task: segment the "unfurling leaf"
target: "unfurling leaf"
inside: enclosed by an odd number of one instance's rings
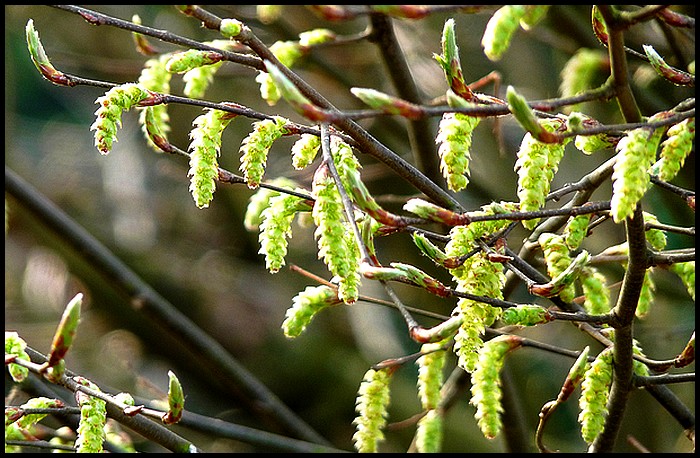
[[[72,81],[63,73],[54,68],[46,54],[38,34],[34,28],[33,20],[29,19],[26,26],[26,39],[31,58],[34,64],[44,78],[57,85],[68,86],[75,86],[75,83]]]
[[[5,331],[5,355],[14,355],[16,359],[21,359],[26,361],[30,361],[30,357],[26,352],[26,342],[20,337],[17,332],[13,332]],[[15,382],[21,382],[28,376],[28,369],[17,364],[11,363],[7,365],[10,375]]]
[[[60,322],[56,330],[52,343],[51,348],[46,365],[47,368],[53,368],[57,366],[61,360],[63,360],[66,354],[72,345],[80,319],[80,309],[82,304],[83,294],[79,292],[67,305],[64,311]]]
[[[169,408],[167,412],[163,415],[162,420],[165,424],[173,424],[180,421],[184,408],[185,398],[182,387],[177,377],[172,371],[168,371],[169,382],[168,397],[168,404]]]

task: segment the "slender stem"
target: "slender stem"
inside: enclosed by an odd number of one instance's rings
[[[163,329],[167,335],[174,336],[185,346],[184,356],[192,355],[191,364],[196,367],[204,367],[209,372],[218,374],[217,380],[221,380],[233,393],[243,393],[242,399],[250,402],[252,411],[264,418],[280,425],[301,438],[322,444],[329,444],[326,440],[310,427],[284,404],[263,384],[256,378],[219,343],[206,333],[163,297],[82,227],[7,167],[5,171],[5,188],[7,193],[16,199],[73,249],[112,285],[128,298],[133,310],[147,320],[153,327]]]

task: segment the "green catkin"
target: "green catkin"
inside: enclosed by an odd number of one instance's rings
[[[30,357],[26,352],[26,342],[19,336],[17,332],[9,331],[5,331],[5,355],[15,355],[16,359],[21,359],[26,361],[30,361]],[[11,363],[7,365],[10,375],[14,381],[19,383],[26,379],[28,373],[28,369],[17,364]]]
[[[631,131],[618,142],[616,149],[616,160],[614,165],[612,178],[613,182],[613,191],[611,201],[611,212],[614,222],[618,223],[631,216],[637,204],[644,195],[649,186],[650,180],[648,170],[656,158],[656,151],[663,133],[664,129],[637,128]]]
[[[462,298],[458,300],[457,308],[463,319],[462,323],[455,337],[454,351],[458,358],[458,365],[468,372],[472,372],[478,359],[478,351],[483,345],[482,335],[486,327],[492,325],[500,316],[502,309],[480,302]],[[505,280],[504,268],[502,264],[489,261],[482,251],[467,259],[460,269],[462,276],[455,278],[457,282],[457,290],[475,295],[501,299],[503,298],[502,290]]]
[[[292,67],[303,54],[301,45],[296,41],[277,41],[270,46],[270,50],[280,62],[283,66]],[[254,80],[259,83],[261,96],[270,106],[274,106],[280,99],[281,95],[269,73],[260,71]]]
[[[671,181],[677,174],[684,164],[685,160],[692,151],[694,145],[695,129],[694,118],[688,118],[679,123],[674,125],[668,130],[666,139],[661,144],[660,160],[653,164],[650,171],[660,179],[664,181]]]
[[[504,325],[532,326],[550,321],[546,309],[537,305],[526,304],[508,308],[503,311],[501,319]]]
[[[502,395],[500,373],[504,363],[505,355],[517,345],[512,336],[499,336],[485,343],[478,353],[478,360],[471,374],[471,390],[472,396],[469,403],[476,407],[475,417],[483,435],[488,439],[494,439],[500,433],[502,425],[500,416],[503,411],[501,401]]]
[[[212,64],[204,65],[193,68],[185,72],[182,78],[185,85],[182,92],[188,97],[193,98],[202,98],[213,81],[215,75],[224,62],[220,61]],[[215,40],[203,43],[225,50],[236,50],[237,43],[227,40]]]
[[[321,144],[320,139],[317,135],[309,134],[302,134],[301,136],[294,144],[291,151],[292,157],[292,165],[297,171],[305,168],[313,162],[318,154]]]
[[[365,374],[359,388],[356,403],[357,416],[352,423],[356,425],[356,431],[353,436],[353,442],[357,451],[361,453],[378,453],[378,445],[384,438],[383,429],[386,425],[387,409],[390,402],[390,394],[389,385],[391,373],[388,369],[375,370],[370,368]]]
[[[420,419],[417,425],[416,436],[415,435],[416,451],[419,453],[440,453],[442,444],[444,425],[443,413],[438,409],[431,409]]]
[[[602,432],[607,414],[607,404],[610,388],[612,381],[612,348],[611,347],[602,351],[591,364],[589,368],[585,373],[583,382],[581,384],[581,394],[579,400],[580,414],[579,412],[578,420],[581,425],[582,436],[586,443],[592,444],[596,437]]]
[[[106,437],[105,429],[106,419],[106,402],[82,392],[78,391],[76,394],[76,398],[80,407],[80,419],[75,444],[77,453],[101,453],[103,450],[103,443]],[[87,386],[95,391],[100,391],[98,387],[93,383],[85,379],[81,379],[80,384]]]
[[[327,172],[327,168],[321,168],[314,178],[312,191],[316,200],[313,206],[312,215],[316,227],[315,234],[318,244],[318,257],[323,260],[330,272],[340,279],[349,278],[359,272],[359,260],[354,252],[354,248],[348,245],[348,240],[345,236],[347,228],[344,222],[344,211],[340,194],[333,179]],[[345,297],[345,289],[339,287],[339,297],[346,303],[353,303],[358,298],[352,295]]]
[[[436,141],[439,145],[438,152],[440,159],[440,168],[450,190],[459,191],[465,188],[469,181],[470,150],[473,131],[480,122],[480,118],[468,116],[460,113],[445,113],[440,122]]]
[[[578,215],[569,219],[563,230],[563,234],[566,244],[570,250],[575,250],[580,247],[583,240],[587,234],[588,225],[590,221],[591,216],[589,213],[584,215]]]
[[[659,251],[663,250],[666,246],[667,240],[665,232],[659,229],[652,228],[645,230],[645,236],[647,241],[654,250]],[[653,215],[647,212],[643,212],[643,216],[645,223],[658,223],[658,219]]]
[[[189,147],[190,153],[190,168],[187,175],[191,177],[190,191],[198,208],[207,208],[212,199],[216,186],[215,182],[218,177],[218,156],[220,151],[223,131],[234,115],[220,110],[208,109],[193,121],[194,128],[189,134],[191,141]]]
[[[656,290],[656,287],[652,277],[652,272],[653,268],[648,268],[645,273],[639,298],[635,314],[639,318],[644,318],[649,312],[649,310],[654,300],[654,294]]]
[[[293,305],[286,312],[282,327],[284,334],[287,338],[295,338],[302,334],[314,317],[322,310],[330,306],[337,305],[343,302],[338,297],[337,290],[325,285],[318,286],[307,286],[304,291],[300,292],[293,299]]]
[[[440,400],[440,392],[443,382],[443,370],[446,360],[447,351],[441,348],[444,342],[424,344],[421,349],[423,355],[417,359],[416,363],[418,366],[418,376],[417,383],[419,399],[423,408],[427,410],[437,408]]]
[[[266,187],[259,187],[251,196],[249,200],[244,218],[244,227],[249,231],[254,231],[258,229],[262,219],[262,212],[269,206],[269,202],[271,198],[280,194],[280,192]],[[291,190],[295,189],[297,185],[295,181],[285,177],[276,177],[267,183],[281,188],[285,188]]]
[[[106,155],[111,151],[113,143],[117,141],[116,134],[117,129],[122,126],[121,119],[122,113],[132,108],[151,95],[147,89],[136,83],[129,83],[114,87],[97,99],[95,103],[101,105],[95,112],[96,118],[95,122],[91,125],[90,130],[95,130],[95,145],[102,155]]]
[[[500,60],[507,49],[509,48],[513,35],[520,25],[520,21],[526,12],[526,5],[505,5],[497,10],[489,20],[486,26],[481,42],[485,55],[492,61],[496,61]]]
[[[517,158],[514,168],[518,175],[518,186],[517,193],[520,204],[520,211],[526,212],[539,210],[544,206],[546,197],[550,190],[551,182],[558,169],[559,163],[563,157],[566,145],[570,138],[564,140],[560,143],[544,143],[535,139],[528,131],[523,138],[517,154]],[[545,129],[551,132],[558,126],[562,124],[561,120],[542,120],[541,122]],[[540,219],[522,220],[523,227],[532,231]]]
[[[610,291],[606,284],[607,278],[596,269],[590,266],[585,266],[582,272],[580,279],[584,300],[583,307],[589,315],[601,315],[610,312]]]
[[[674,273],[680,278],[687,290],[691,298],[695,301],[695,261],[689,261],[685,262],[677,263],[671,265],[670,270]]]
[[[242,141],[240,149],[240,170],[244,173],[244,177],[250,190],[258,187],[264,175],[268,153],[273,143],[279,138],[286,133],[285,125],[289,122],[284,118],[276,116],[274,119],[268,119],[253,123],[254,130]]]
[[[148,60],[145,64],[139,77],[138,83],[147,89],[159,93],[166,94],[170,93],[170,83],[172,75],[165,68],[165,64],[169,58],[169,54],[164,54]],[[147,121],[154,123],[161,135],[166,134],[170,131],[169,116],[167,109],[167,105],[163,104],[139,109],[139,123],[149,146],[156,151],[160,152],[161,150],[153,141],[149,132],[149,127]]]
[[[572,260],[569,254],[569,249],[566,244],[563,236],[551,233],[543,233],[539,236],[538,241],[543,251],[545,261],[547,265],[547,271],[551,278],[555,278],[571,264]],[[573,283],[560,292],[559,297],[566,302],[571,302],[575,296],[575,288]]]
[[[269,204],[260,216],[261,223],[259,225],[260,230],[259,237],[260,248],[259,253],[265,255],[266,267],[271,273],[277,273],[284,264],[288,246],[288,239],[291,235],[291,225],[297,212],[311,210],[310,205],[302,198],[289,194],[279,194],[269,198]]]
[[[585,91],[593,88],[594,81],[608,65],[608,58],[606,53],[598,49],[580,48],[567,62],[560,73],[561,79],[559,90],[562,97],[566,98],[575,96]],[[570,111],[576,109],[577,105],[566,108]]]
[[[168,60],[165,65],[166,70],[171,73],[184,73],[196,68],[217,63],[222,61],[223,55],[214,51],[207,51],[192,49],[174,53],[170,55]]]

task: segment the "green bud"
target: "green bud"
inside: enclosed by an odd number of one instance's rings
[[[241,22],[235,19],[227,18],[223,18],[221,22],[219,30],[221,34],[225,37],[230,38],[234,38],[238,36],[241,32],[244,26]]]
[[[175,53],[171,55],[165,66],[166,70],[171,73],[184,73],[191,70],[205,65],[209,65],[217,63],[223,60],[223,55],[214,51],[205,51],[193,49]]]
[[[404,116],[409,119],[417,119],[422,116],[423,111],[419,106],[381,92],[374,89],[353,87],[350,90],[353,94],[373,109],[381,110],[387,114]]]
[[[184,409],[185,397],[182,387],[177,377],[172,371],[168,371],[169,382],[168,397],[168,404],[169,408],[167,412],[163,415],[162,420],[165,424],[173,424],[180,421]]]
[[[31,360],[29,356],[26,352],[26,342],[15,332],[5,331],[5,355],[15,355],[16,359],[21,359],[27,361]],[[7,365],[11,378],[16,382],[21,382],[28,376],[28,369],[17,364],[11,363]]]
[[[433,54],[433,56],[441,66],[445,75],[448,85],[453,93],[464,99],[471,99],[473,94],[464,80],[459,55],[459,51],[456,42],[454,27],[454,19],[450,18],[445,22],[442,34],[442,55]]]
[[[319,28],[303,32],[299,34],[299,46],[306,48],[334,41],[336,38],[336,33],[328,29],[323,28]]]
[[[52,343],[50,352],[46,366],[47,368],[56,366],[65,356],[73,342],[80,318],[80,309],[83,297],[83,293],[78,293],[67,305],[64,311],[60,322],[56,330]]]
[[[548,322],[553,319],[546,309],[540,306],[527,304],[514,307],[510,307],[504,310],[501,316],[501,321],[506,325],[531,326]]]
[[[34,28],[33,20],[29,19],[25,27],[27,45],[29,50],[32,61],[43,77],[56,85],[71,86],[75,86],[75,83],[72,81],[63,73],[54,68],[46,54],[38,34]]]
[[[654,69],[662,78],[678,86],[693,86],[695,79],[693,75],[672,67],[665,62],[664,60],[651,45],[642,45],[643,48],[646,55]]]

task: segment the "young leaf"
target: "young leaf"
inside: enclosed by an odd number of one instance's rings
[[[169,382],[168,397],[169,410],[163,415],[162,420],[166,424],[174,424],[180,421],[184,407],[185,399],[182,387],[177,377],[172,371],[168,371]]]
[[[82,304],[83,294],[79,292],[67,305],[64,311],[60,322],[56,330],[52,343],[50,352],[47,363],[45,363],[46,368],[53,368],[63,359],[70,348],[73,342],[80,318],[80,308]]]
[[[14,355],[16,359],[21,359],[27,361],[31,360],[29,356],[26,352],[26,342],[15,332],[5,331],[5,355]],[[7,365],[10,375],[15,382],[21,382],[28,376],[28,369],[17,364],[11,363]]]
[[[75,86],[75,83],[72,81],[63,73],[54,68],[46,54],[38,34],[34,28],[33,20],[29,19],[25,27],[27,45],[29,50],[32,61],[43,77],[56,85],[69,86]]]

